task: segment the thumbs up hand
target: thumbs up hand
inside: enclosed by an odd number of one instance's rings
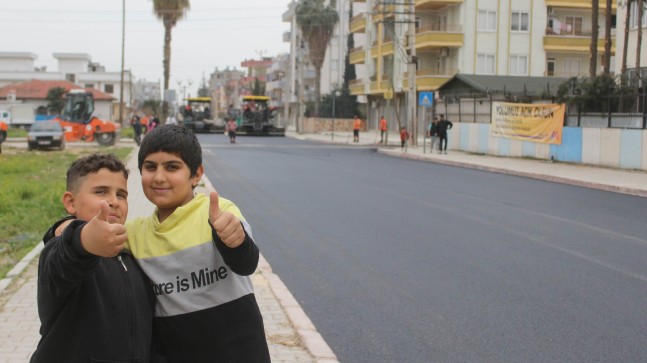
[[[96,216],[85,225],[81,232],[81,245],[86,251],[94,255],[104,257],[115,257],[124,248],[123,246],[127,239],[126,229],[124,225],[117,223],[111,224],[109,221],[110,207],[106,201],[102,201],[100,209]]]
[[[210,199],[209,220],[211,224],[216,231],[216,233],[221,240],[227,247],[232,248],[237,247],[243,243],[245,235],[242,225],[239,219],[231,213],[221,211],[218,203],[219,201],[219,196],[216,190],[210,193]]]

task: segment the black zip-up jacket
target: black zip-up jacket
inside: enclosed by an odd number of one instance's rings
[[[143,273],[130,253],[125,251],[115,258],[103,258],[90,254],[83,249],[80,242],[80,233],[86,222],[74,219],[60,237],[54,237],[55,228],[68,217],[56,223],[44,236],[45,246],[40,256],[38,272],[38,310],[41,323],[40,333],[42,337],[35,352],[31,358],[31,362],[151,362],[151,349],[154,299],[148,278]]]

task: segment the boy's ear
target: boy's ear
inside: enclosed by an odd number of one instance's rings
[[[203,165],[201,165],[197,168],[196,173],[191,179],[193,189],[194,188],[197,186],[202,177],[204,172],[204,168]]]
[[[75,198],[74,194],[69,191],[67,191],[63,194],[62,198],[62,202],[64,207],[68,214],[73,215],[76,213],[75,204]]]

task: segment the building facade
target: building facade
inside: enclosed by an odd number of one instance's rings
[[[92,63],[90,55],[82,53],[54,53],[53,57],[57,60],[57,70],[49,71],[44,67],[39,67],[34,64],[37,58],[36,54],[25,52],[0,52],[0,86],[33,80],[51,81],[64,80],[86,88],[94,89],[113,97],[113,103],[108,114],[102,116],[113,121],[118,121],[119,115],[119,100],[121,92],[121,72],[107,72],[104,67],[97,63]],[[123,95],[124,118],[131,108],[132,81],[133,77],[130,71],[125,71]]]
[[[356,79],[351,86],[351,94],[366,96],[369,127],[376,127],[379,114],[385,114],[392,119],[411,119],[411,113],[407,114],[407,104],[417,101],[416,96],[419,91],[435,91],[456,74],[546,77],[570,77],[589,76],[591,30],[591,1],[543,0],[525,2],[513,0],[419,0],[403,1],[354,0],[350,32],[355,35],[355,48],[350,51],[350,62],[365,67],[364,75]],[[604,50],[605,6],[601,0],[600,7],[597,69],[601,73]],[[615,53],[615,25],[610,33],[612,41],[611,60],[613,65]],[[426,122],[416,116],[417,122],[414,127],[420,128]],[[615,19],[616,4],[614,0],[611,11]]]

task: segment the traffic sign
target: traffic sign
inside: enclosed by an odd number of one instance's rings
[[[419,95],[418,105],[424,107],[432,107],[433,105],[434,96],[434,92],[420,92]]]

